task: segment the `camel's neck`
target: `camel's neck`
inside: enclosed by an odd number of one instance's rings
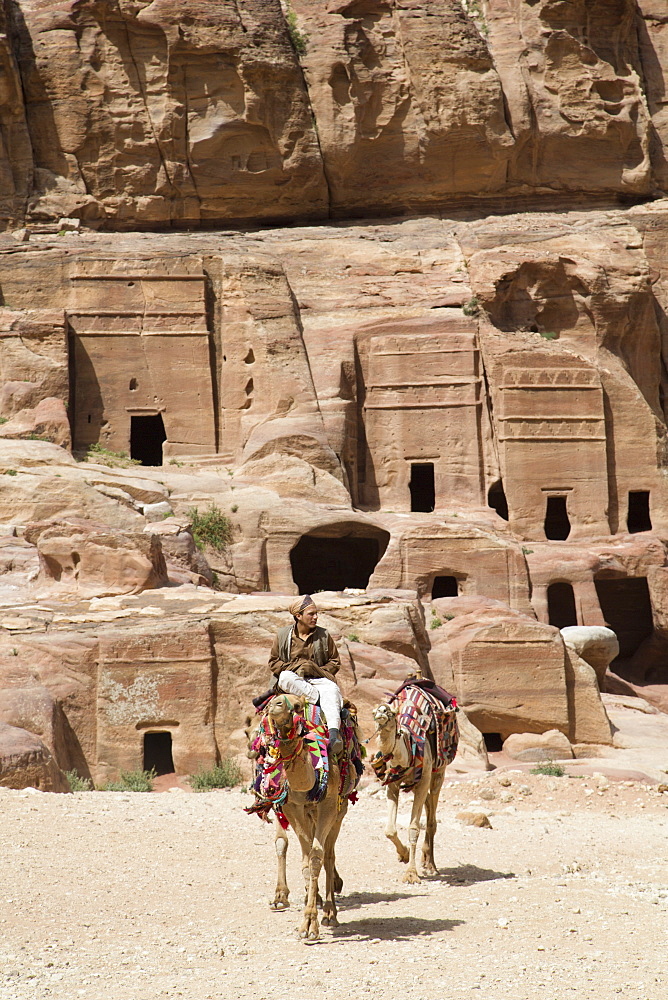
[[[397,728],[388,726],[380,729],[379,736],[379,748],[382,755],[390,755],[389,762],[391,767],[408,767],[410,762],[408,751],[404,740],[399,738]]]
[[[302,741],[296,740],[281,741],[280,750],[281,756],[285,763],[285,770],[290,788],[294,791],[310,791],[315,781],[315,772],[308,753]],[[301,749],[298,748],[301,741]]]

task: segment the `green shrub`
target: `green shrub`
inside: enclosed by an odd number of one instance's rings
[[[236,761],[231,758],[226,758],[210,769],[201,769],[195,774],[190,777],[190,784],[193,790],[201,792],[219,788],[228,788],[239,784],[242,779],[242,772]]]
[[[432,611],[430,625],[430,629],[434,630],[441,626],[443,623],[441,618]]]
[[[307,37],[299,30],[296,14],[288,4],[286,12],[286,20],[288,31],[293,47],[298,55],[302,56],[306,54],[307,48]]]
[[[561,777],[565,775],[565,769],[560,764],[550,761],[545,763],[539,764],[535,767],[531,769],[530,773],[534,774],[543,775],[554,777]]]
[[[229,518],[213,502],[207,511],[200,512],[197,507],[189,509],[188,514],[191,520],[193,537],[199,550],[203,550],[207,545],[219,552],[224,551],[231,540],[232,525]]]
[[[68,780],[72,792],[85,791],[94,791],[95,789],[93,783],[90,779],[81,777],[76,770],[72,770],[64,772]]]
[[[0,416],[0,425],[7,423],[9,418],[2,416]]]
[[[16,476],[17,474],[17,470],[13,469],[9,469],[5,470],[4,474],[11,476]]]
[[[128,771],[121,771],[119,781],[106,783],[101,790],[112,791],[151,792],[153,788],[153,782],[157,775],[154,768],[149,771],[142,770]]]
[[[539,331],[542,338],[548,340],[553,340],[558,338],[558,333],[551,331]]]
[[[347,639],[351,642],[360,642],[359,637],[357,633],[351,632],[353,633],[348,634]]]
[[[462,312],[467,316],[476,316],[480,311],[479,301],[476,295],[474,296],[466,302],[462,307]]]

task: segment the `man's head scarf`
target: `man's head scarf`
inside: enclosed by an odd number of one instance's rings
[[[312,606],[315,607],[315,604],[311,596],[307,594],[299,597],[289,606],[290,613],[295,617],[300,614],[301,614],[308,608]]]

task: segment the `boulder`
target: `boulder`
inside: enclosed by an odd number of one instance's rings
[[[54,397],[49,397],[42,400],[33,408],[21,409],[5,423],[0,426],[0,438],[28,438],[35,437],[67,449],[71,448],[71,433],[67,411],[62,400]]]
[[[619,643],[615,634],[611,629],[603,626],[568,626],[560,630],[566,646],[571,649],[594,668],[599,688],[603,690],[605,674],[610,663],[619,653]]]
[[[0,786],[17,789],[29,787],[37,788],[42,791],[69,792],[70,788],[66,777],[58,767],[46,746],[36,735],[23,729],[0,722]]]
[[[103,526],[79,520],[38,522],[29,524],[25,533],[26,540],[37,546],[40,563],[38,583],[87,597],[132,593],[165,585],[167,581],[167,571],[159,537],[138,532],[123,532],[111,533]]]
[[[538,762],[573,759],[574,755],[570,741],[563,733],[557,730],[550,730],[542,734],[529,733],[513,734],[506,739],[503,744],[503,751],[514,759],[525,762]]]

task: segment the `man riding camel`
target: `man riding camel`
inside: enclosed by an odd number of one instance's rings
[[[334,754],[340,753],[343,748],[340,732],[343,697],[334,678],[340,667],[340,658],[335,642],[325,629],[317,625],[317,609],[311,595],[302,595],[290,605],[289,610],[294,618],[294,624],[280,629],[275,637],[270,654],[269,665],[277,680],[279,688],[286,693],[304,697],[310,704],[319,704],[324,715],[329,732],[329,749]]]

